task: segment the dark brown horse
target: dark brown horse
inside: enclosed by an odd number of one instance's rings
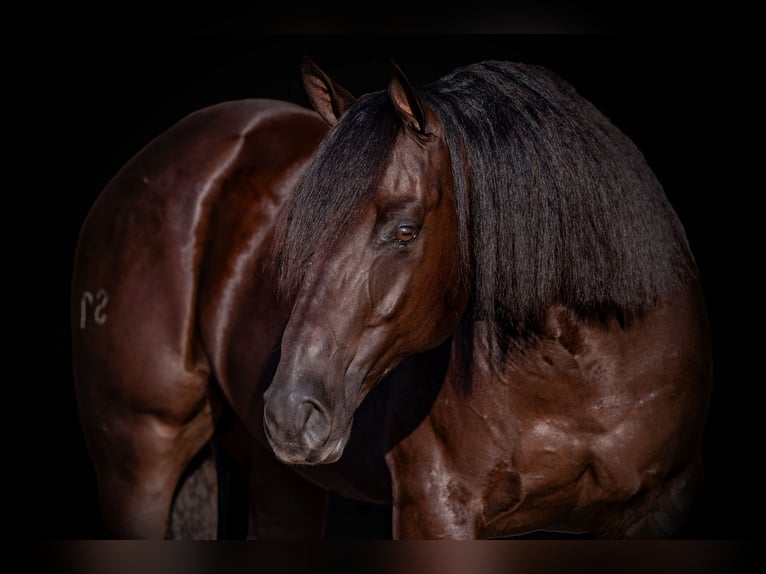
[[[492,61],[462,69],[417,92],[396,67],[388,90],[355,99],[308,61],[303,80],[316,111],[334,129],[308,163],[327,127],[317,115],[288,104],[258,101],[227,104],[195,113],[149,145],[118,174],[99,199],[83,227],[75,265],[72,308],[75,371],[81,418],[97,471],[102,512],[110,536],[163,537],[177,481],[192,458],[210,440],[225,402],[243,428],[231,449],[250,477],[250,536],[272,538],[321,536],[327,490],[368,501],[393,504],[395,537],[458,538],[508,536],[538,530],[591,532],[599,536],[673,536],[700,480],[700,439],[710,385],[710,352],[704,305],[684,233],[653,175],[634,146],[568,86],[543,69]],[[269,266],[272,246],[277,268]]]
[[[278,304],[264,265],[268,258],[276,215],[328,127],[316,113],[293,104],[269,100],[246,100],[223,103],[191,114],[145,147],[113,179],[98,198],[81,230],[74,269],[71,316],[76,387],[81,422],[96,471],[106,537],[162,537],[167,533],[169,511],[177,483],[191,460],[210,440],[224,403],[235,405],[238,416],[260,420],[263,388],[271,376],[282,331],[291,307]],[[262,465],[262,473],[289,486],[293,475],[270,459]],[[299,485],[288,489],[290,503],[300,506]],[[302,523],[291,534],[299,537]],[[277,470],[266,470],[270,461]]]
[[[278,458],[327,487],[393,504],[393,533],[398,538],[465,538],[510,536],[537,530],[590,533],[599,537],[667,537],[678,532],[701,480],[700,444],[711,384],[711,350],[704,302],[685,233],[657,180],[634,144],[570,86],[543,68],[492,60],[463,68],[418,91],[395,66],[388,90],[355,99],[307,60],[303,78],[314,107],[333,128],[304,173],[284,211],[276,252],[281,289],[296,302],[282,339],[280,363],[266,395],[264,422],[268,440]],[[374,469],[385,458],[385,478],[376,478]]]

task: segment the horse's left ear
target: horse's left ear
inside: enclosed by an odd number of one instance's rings
[[[421,133],[425,133],[426,127],[426,119],[425,108],[419,97],[404,74],[396,63],[392,62],[392,74],[388,89],[388,94],[395,108],[405,124],[417,132]]]
[[[304,56],[301,68],[302,81],[307,94],[313,107],[330,126],[334,126],[343,114],[355,101],[355,97],[339,84],[334,81],[309,58]]]

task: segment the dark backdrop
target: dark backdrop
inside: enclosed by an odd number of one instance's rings
[[[703,504],[691,536],[698,538],[748,538],[758,531],[750,490],[754,469],[747,460],[754,438],[744,413],[741,381],[734,377],[736,340],[734,284],[730,242],[719,208],[738,191],[719,187],[722,116],[720,106],[722,68],[715,52],[699,41],[612,35],[533,36],[477,35],[376,35],[286,35],[138,37],[116,39],[58,35],[45,43],[44,57],[27,67],[17,90],[23,100],[8,112],[25,120],[24,161],[11,168],[22,171],[24,186],[13,191],[29,201],[16,222],[22,230],[13,237],[32,249],[31,268],[23,271],[33,287],[23,299],[34,303],[22,309],[26,375],[12,380],[23,382],[24,400],[14,402],[24,423],[8,436],[13,457],[6,473],[16,482],[11,502],[24,537],[48,539],[98,538],[95,481],[78,423],[72,379],[68,317],[70,272],[79,228],[92,202],[118,169],[151,139],[194,110],[226,100],[265,97],[307,103],[298,74],[301,57],[306,53],[355,95],[386,87],[392,59],[398,63],[414,84],[425,84],[462,65],[485,59],[518,60],[548,66],[571,83],[635,141],[658,176],[684,224],[701,272],[714,335],[715,383],[704,447],[708,476]],[[387,510],[334,498],[327,535],[344,538],[385,537],[390,531]]]

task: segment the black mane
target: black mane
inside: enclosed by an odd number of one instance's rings
[[[684,232],[657,179],[634,144],[570,86],[543,68],[508,62],[489,61],[461,68],[418,92],[444,123],[455,176],[455,192],[464,247],[460,260],[473,279],[473,316],[511,325],[539,315],[552,302],[563,302],[585,312],[610,309],[637,313],[655,304],[662,295],[696,273]],[[358,207],[374,187],[401,125],[384,91],[361,98],[344,116],[317,153],[286,209],[287,219],[277,240],[281,284],[290,290],[296,286],[313,257],[325,250],[337,231],[350,222]]]

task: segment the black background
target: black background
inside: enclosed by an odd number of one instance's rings
[[[234,35],[213,33],[189,35],[91,36],[59,34],[30,38],[20,51],[43,46],[43,57],[23,66],[13,93],[19,100],[7,110],[8,119],[23,126],[15,169],[24,185],[14,191],[24,202],[13,237],[33,257],[23,257],[17,289],[24,347],[23,374],[8,378],[24,394],[18,401],[8,397],[17,417],[7,440],[12,454],[5,476],[13,481],[11,503],[21,536],[42,539],[86,539],[98,537],[95,481],[77,420],[69,348],[69,280],[79,228],[92,202],[118,169],[148,141],[194,110],[223,101],[244,98],[275,98],[308,105],[299,78],[299,62],[305,53],[355,95],[386,88],[391,60],[396,61],[414,84],[427,84],[459,66],[485,59],[508,59],[544,65],[559,73],[597,106],[638,145],[663,184],[686,229],[702,275],[714,336],[715,383],[704,446],[708,482],[698,519],[689,536],[706,539],[749,539],[761,533],[756,506],[762,505],[752,488],[755,484],[754,437],[744,406],[748,400],[743,380],[735,376],[737,339],[733,244],[724,222],[723,205],[735,201],[736,190],[722,186],[725,114],[719,112],[727,74],[726,63],[707,40],[648,35],[604,35],[372,34],[368,35],[264,34]],[[336,499],[328,525],[329,538],[380,538],[390,531],[386,509],[372,508]]]

